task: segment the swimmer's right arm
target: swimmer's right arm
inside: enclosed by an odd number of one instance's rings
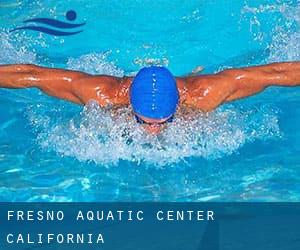
[[[76,71],[60,69],[48,68],[30,64],[17,64],[15,65],[0,65],[0,88],[38,88],[47,94],[58,98],[63,99],[80,104],[84,104],[93,99],[99,102],[99,104],[103,106],[109,103],[113,104],[125,101],[119,98],[115,98],[115,94],[118,89],[120,89],[120,83],[125,79],[108,76],[96,76]]]
[[[9,88],[38,88],[47,94],[56,97],[68,100],[77,103],[81,103],[80,99],[73,93],[72,86],[75,81],[86,76],[85,74],[79,72],[62,70],[63,69],[56,69],[41,67],[36,65],[28,64],[18,64],[14,65],[0,65],[0,87]]]

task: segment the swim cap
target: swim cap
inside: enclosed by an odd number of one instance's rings
[[[175,79],[169,70],[164,67],[156,66],[152,66],[150,67],[146,67],[141,69],[135,77],[130,87],[130,99],[134,112],[148,118],[159,119],[167,118],[174,114],[176,110],[179,99],[179,95]]]

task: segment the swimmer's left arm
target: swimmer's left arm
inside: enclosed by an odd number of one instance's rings
[[[183,99],[186,104],[202,110],[202,111],[209,112],[216,108],[223,103],[250,96],[260,92],[270,86],[298,86],[300,83],[300,62],[286,62],[284,63],[275,63],[266,65],[242,68],[238,69],[228,69],[215,74],[190,77],[185,78],[184,82],[186,93],[182,95]]]
[[[236,85],[237,86],[236,91],[226,98],[226,101],[230,101],[242,98],[253,95],[262,91],[266,88],[270,86],[281,86],[292,87],[300,85],[300,62],[285,62],[283,63],[275,63],[259,66],[244,68],[239,69],[227,70],[228,77],[232,78]]]

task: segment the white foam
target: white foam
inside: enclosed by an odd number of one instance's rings
[[[115,66],[113,62],[108,61],[108,55],[111,53],[108,51],[109,52],[99,53],[92,53],[80,56],[79,58],[70,58],[67,63],[67,66],[69,69],[82,71],[93,74],[103,74],[117,76],[121,77],[124,75],[124,71],[116,66]]]
[[[232,107],[222,110],[218,110],[207,115],[198,112],[181,110],[173,123],[169,124],[161,134],[157,136],[149,135],[133,118],[130,108],[125,108],[114,110],[109,108],[105,109],[100,108],[94,101],[85,106],[79,117],[56,121],[52,121],[58,116],[65,116],[59,111],[53,110],[51,114],[40,116],[42,106],[33,106],[28,113],[29,119],[37,134],[37,141],[44,150],[54,151],[61,155],[74,157],[81,161],[92,161],[105,166],[116,165],[121,160],[163,166],[183,161],[188,157],[203,157],[207,159],[216,159],[235,152],[246,143],[256,140],[264,140],[280,137],[277,114],[273,109],[267,109],[260,112],[251,110],[241,111]]]
[[[283,16],[287,19],[287,26],[285,27],[278,26],[278,25],[274,27],[272,41],[269,47],[270,51],[269,62],[284,61],[289,61],[300,60],[300,6],[296,7],[292,7],[284,8],[282,11]]]
[[[267,59],[268,63],[272,62],[300,60],[300,6],[290,6],[285,3],[279,3],[269,5],[260,5],[257,7],[251,7],[247,5],[242,9],[242,14],[251,13],[250,24],[250,30],[253,34],[255,40],[261,41],[265,38],[265,34],[261,31],[261,27],[262,23],[260,20],[260,14],[265,13],[276,13],[281,15],[284,22],[279,24],[275,24],[273,28],[269,30],[272,40],[268,47],[269,51],[269,56]]]
[[[33,52],[28,50],[28,48],[20,42],[18,42],[18,34],[11,35],[7,32],[3,31],[0,31],[0,64],[4,64],[25,63],[35,63],[36,61],[36,54]]]

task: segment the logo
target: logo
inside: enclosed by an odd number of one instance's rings
[[[85,23],[81,23],[77,24],[73,23],[69,23],[75,21],[77,17],[77,13],[72,10],[67,11],[67,12],[65,16],[66,18],[69,22],[65,22],[54,19],[48,18],[38,18],[28,19],[22,22],[30,25],[19,27],[17,27],[9,32],[13,32],[19,30],[31,30],[45,33],[50,35],[59,36],[65,36],[74,35],[79,33],[83,31],[84,30],[80,30],[74,31],[73,30],[85,25]],[[41,25],[46,25],[51,27],[45,27]],[[35,24],[33,25],[30,24]]]

